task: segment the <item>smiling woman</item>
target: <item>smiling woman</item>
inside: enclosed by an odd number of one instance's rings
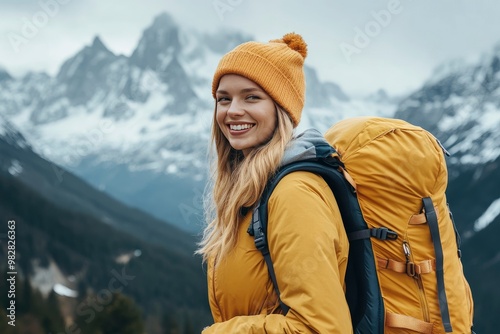
[[[253,209],[261,196],[270,177],[283,165],[300,158],[303,151],[311,143],[326,143],[318,132],[308,132],[307,136],[294,135],[293,131],[300,121],[305,95],[304,60],[307,54],[307,45],[299,34],[291,33],[280,39],[264,43],[250,42],[239,45],[220,60],[213,79],[212,93],[216,103],[212,127],[212,138],[215,148],[212,200],[208,201],[207,225],[198,251],[208,263],[209,301],[215,324],[204,329],[203,333],[352,333],[352,326],[343,288],[347,262],[348,243],[336,201],[326,182],[320,176],[307,172],[294,172],[283,178],[270,196],[268,210],[268,238],[279,290],[275,290],[263,256],[255,246],[253,237],[247,233]]]
[[[276,127],[276,107],[274,102],[271,97],[254,82],[242,76],[233,74],[228,74],[221,78],[216,97],[217,102],[216,113],[216,118],[218,125],[232,147],[237,150],[241,150],[245,157],[255,147],[263,143],[268,141],[271,137]]]

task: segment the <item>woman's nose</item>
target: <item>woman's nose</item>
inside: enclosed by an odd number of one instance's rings
[[[238,99],[233,99],[230,104],[227,112],[228,114],[236,116],[239,116],[244,114],[244,110],[243,105]]]

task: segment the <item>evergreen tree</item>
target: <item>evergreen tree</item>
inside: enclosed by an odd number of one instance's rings
[[[51,291],[45,303],[44,314],[42,318],[42,325],[46,333],[57,333],[64,332],[65,327],[65,323],[62,315],[60,306],[59,301],[57,295],[54,291]]]
[[[30,284],[29,279],[21,280],[17,276],[16,285],[16,311],[17,315],[21,315],[29,313],[31,311],[33,299],[33,291]]]
[[[29,313],[34,315],[38,317],[40,319],[42,319],[47,311],[46,305],[46,301],[42,294],[38,289],[33,289],[30,284],[29,286],[31,291],[31,303],[29,306]]]
[[[81,318],[77,322],[82,330],[82,334],[99,334],[103,333],[108,334],[140,334],[144,332],[144,325],[141,313],[137,306],[133,301],[133,300],[119,293],[113,294],[111,303],[102,307],[100,311],[95,313],[95,318],[87,324]]]
[[[10,320],[7,316],[6,312],[4,311],[3,304],[1,309],[0,307],[0,333],[5,334],[9,334],[14,332],[12,326],[8,325],[8,321]]]
[[[181,333],[179,324],[175,316],[172,312],[167,311],[164,315],[162,321],[163,333],[166,334],[179,334]]]
[[[2,293],[0,293],[0,306],[3,310],[5,306],[6,308],[7,306],[8,300],[8,296],[7,292],[9,289],[9,285],[7,279],[8,278],[6,269],[2,268],[2,271],[0,271],[0,291],[2,291]]]
[[[184,334],[194,334],[195,332],[189,316],[186,316],[185,319],[184,330]]]

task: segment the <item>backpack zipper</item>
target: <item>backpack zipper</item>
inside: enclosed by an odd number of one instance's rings
[[[416,284],[418,289],[418,293],[423,315],[424,321],[430,322],[430,318],[428,304],[426,298],[422,280],[421,275],[415,272],[415,268],[414,263],[411,258],[413,257],[411,253],[410,248],[408,241],[404,240],[403,243],[403,251],[405,255],[406,259],[407,275],[413,278]]]

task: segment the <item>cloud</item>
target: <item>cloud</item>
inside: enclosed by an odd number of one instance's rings
[[[401,0],[344,2],[323,0],[304,2],[292,2],[284,0],[193,0],[188,2],[147,0],[124,0],[119,2],[58,0],[22,1],[2,1],[2,19],[0,23],[0,61],[13,75],[21,75],[29,70],[44,71],[55,75],[64,60],[73,55],[99,35],[105,44],[115,53],[130,55],[144,30],[161,11],[169,12],[184,28],[202,31],[216,31],[220,29],[236,29],[254,36],[257,40],[264,41],[279,37],[287,32],[294,31],[303,35],[309,46],[308,63],[317,69],[320,79],[337,82],[350,94],[364,94],[383,88],[392,93],[398,94],[417,88],[431,73],[433,68],[443,61],[456,57],[473,58],[490,49],[498,40],[500,4],[486,1],[473,2],[444,0],[440,2]],[[16,51],[8,37],[9,33],[21,34],[24,25],[32,21],[35,14],[55,4],[60,4],[58,10],[39,31]],[[340,45],[344,43],[354,43],[358,31],[364,31],[366,27],[372,29],[369,44],[356,53],[348,63]],[[390,22],[385,26],[383,20],[377,21],[377,15],[395,6],[401,10],[396,14],[391,14]]]

